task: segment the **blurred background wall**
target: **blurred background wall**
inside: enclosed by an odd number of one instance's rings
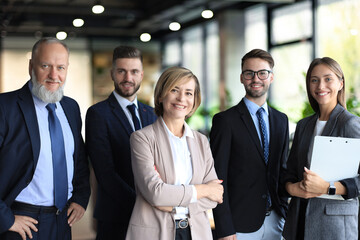
[[[92,2],[77,0],[72,1],[58,0],[51,2],[39,0],[15,1],[6,0],[1,2],[0,81],[0,92],[11,91],[21,87],[29,79],[28,63],[32,46],[41,36],[56,36],[57,32],[63,29],[67,34],[65,41],[70,48],[70,65],[65,90],[65,94],[77,100],[80,105],[83,119],[89,106],[106,98],[113,89],[110,73],[113,48],[122,44],[138,47],[144,53],[144,78],[139,94],[139,99],[153,106],[153,89],[158,78],[163,70],[174,65],[187,67],[197,75],[200,81],[203,100],[201,106],[189,122],[192,127],[208,135],[211,125],[212,115],[238,103],[245,93],[240,83],[241,59],[244,54],[254,48],[260,48],[270,51],[275,60],[274,74],[275,78],[270,90],[269,103],[289,116],[291,132],[295,130],[296,121],[311,113],[307,99],[305,85],[305,72],[313,58],[328,56],[338,61],[344,70],[346,81],[347,103],[350,111],[359,115],[360,77],[358,73],[360,57],[360,22],[357,17],[360,10],[360,1],[354,0],[242,1],[217,1],[205,0],[183,1],[168,1],[155,11],[151,4],[160,4],[160,1],[118,1],[114,0],[102,1],[105,8],[104,17],[96,19],[90,11]],[[73,227],[73,239],[94,239],[96,230],[92,212],[95,201],[96,181],[92,175],[93,194],[85,217]],[[74,18],[77,13],[85,21],[84,29],[67,26]],[[37,25],[41,20],[40,15],[50,20],[46,13],[60,14],[50,27],[47,22]],[[211,9],[213,5],[213,17],[206,19],[201,17],[202,9]],[[168,30],[168,24],[173,21],[178,21],[182,27],[176,31]],[[145,32],[150,34],[151,40],[145,41],[140,39],[140,35]],[[52,10],[52,3],[58,10]]]

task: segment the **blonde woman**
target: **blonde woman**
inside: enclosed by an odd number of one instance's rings
[[[190,70],[179,67],[173,67],[166,70],[160,77],[156,85],[154,98],[155,106],[155,112],[158,118],[155,123],[133,133],[130,140],[132,156],[132,166],[134,174],[137,197],[127,233],[127,240],[149,239],[170,240],[168,239],[183,240],[197,239],[206,240],[212,240],[212,234],[206,210],[216,207],[217,203],[222,203],[223,188],[214,170],[213,159],[207,138],[198,132],[190,129],[184,120],[193,114],[201,103],[200,86],[197,78]]]

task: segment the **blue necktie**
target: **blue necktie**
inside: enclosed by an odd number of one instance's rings
[[[259,121],[260,130],[262,145],[263,146],[264,160],[267,165],[268,162],[269,150],[269,146],[267,134],[266,124],[264,118],[265,111],[264,108],[260,107],[256,113],[257,117]],[[267,198],[266,207],[268,210],[271,205],[271,200],[269,192],[267,192]]]
[[[55,205],[60,211],[64,208],[67,202],[68,194],[68,187],[67,170],[65,153],[64,140],[61,125],[59,120],[55,112],[56,105],[53,103],[49,103],[46,107],[49,112],[48,117],[50,135],[51,141],[51,145],[53,165],[53,175],[54,187],[55,201]]]
[[[264,116],[265,111],[262,107],[260,108],[259,108],[256,114],[259,121],[260,131],[262,144],[264,156],[264,160],[267,165],[268,162],[269,150],[269,146],[267,134],[266,124],[263,116]]]
[[[138,118],[135,113],[135,108],[136,108],[135,104],[130,104],[132,105],[128,105],[127,107],[129,110],[132,116],[133,123],[134,125],[135,131],[140,129],[140,123]]]

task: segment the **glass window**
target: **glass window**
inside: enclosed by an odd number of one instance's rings
[[[164,53],[164,57],[163,64],[166,66],[176,66],[180,64],[181,60],[181,48],[180,41],[178,40],[171,40],[165,43]]]
[[[206,82],[207,88],[207,94],[206,96],[207,104],[210,109],[214,107],[218,107],[219,103],[219,67],[220,63],[219,56],[219,44],[218,29],[218,25],[214,22],[207,26],[207,30],[208,36],[206,37],[207,67],[207,78]]]
[[[258,48],[266,50],[267,48],[267,37],[266,14],[266,5],[262,5],[250,8],[245,11],[245,45],[246,53],[253,49]]]
[[[311,60],[311,42],[301,42],[303,43],[292,44],[284,46],[273,48],[271,52],[275,62],[274,71],[274,80],[271,86],[270,93],[270,103],[276,108],[284,112],[288,115],[290,121],[295,122],[303,118],[302,112],[305,106],[304,104],[308,101],[306,91],[305,78],[307,69]]]
[[[354,113],[359,113],[360,104],[355,100],[360,98],[360,75],[358,72],[360,65],[360,23],[359,19],[360,5],[360,1],[356,0],[334,0],[332,1],[320,0],[317,16],[317,56],[320,57],[328,56],[336,60],[340,65],[344,73],[346,82],[346,98],[356,102],[348,104],[348,109]],[[352,111],[352,105],[358,105],[356,112]]]
[[[274,45],[298,40],[307,38],[312,36],[312,22],[311,1],[305,1],[299,3],[280,8],[273,11],[272,30],[272,34],[271,38]]]
[[[183,66],[191,70],[198,78],[200,85],[201,90],[201,94],[203,97],[202,102],[204,102],[204,84],[206,84],[203,78],[203,54],[204,48],[202,39],[203,33],[201,26],[190,28],[190,29],[184,32],[183,37],[184,40],[183,45]],[[188,122],[191,127],[195,129],[205,129],[205,120],[202,111],[204,104],[202,103],[199,108],[193,116],[189,119],[190,121]]]

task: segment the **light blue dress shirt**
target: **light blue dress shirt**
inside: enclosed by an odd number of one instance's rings
[[[261,136],[260,130],[259,121],[257,117],[256,113],[260,107],[256,104],[245,97],[243,99],[247,108],[249,111],[255,126],[257,131],[260,142],[261,146],[262,145]],[[267,136],[269,145],[270,143],[270,139],[269,120],[269,115],[267,102],[265,102],[261,107],[263,107],[265,111],[266,116],[264,120],[266,125]]]
[[[54,206],[53,168],[52,159],[51,144],[48,120],[48,111],[46,108],[47,103],[45,103],[38,98],[33,96],[37,118],[40,136],[40,150],[37,164],[33,178],[28,186],[17,196],[16,201],[22,202],[34,205],[45,206]],[[64,138],[64,143],[67,166],[68,188],[68,199],[71,198],[73,189],[72,182],[74,170],[74,162],[73,158],[74,150],[74,138],[68,121],[61,105],[58,101],[57,103],[56,114],[60,121]]]

